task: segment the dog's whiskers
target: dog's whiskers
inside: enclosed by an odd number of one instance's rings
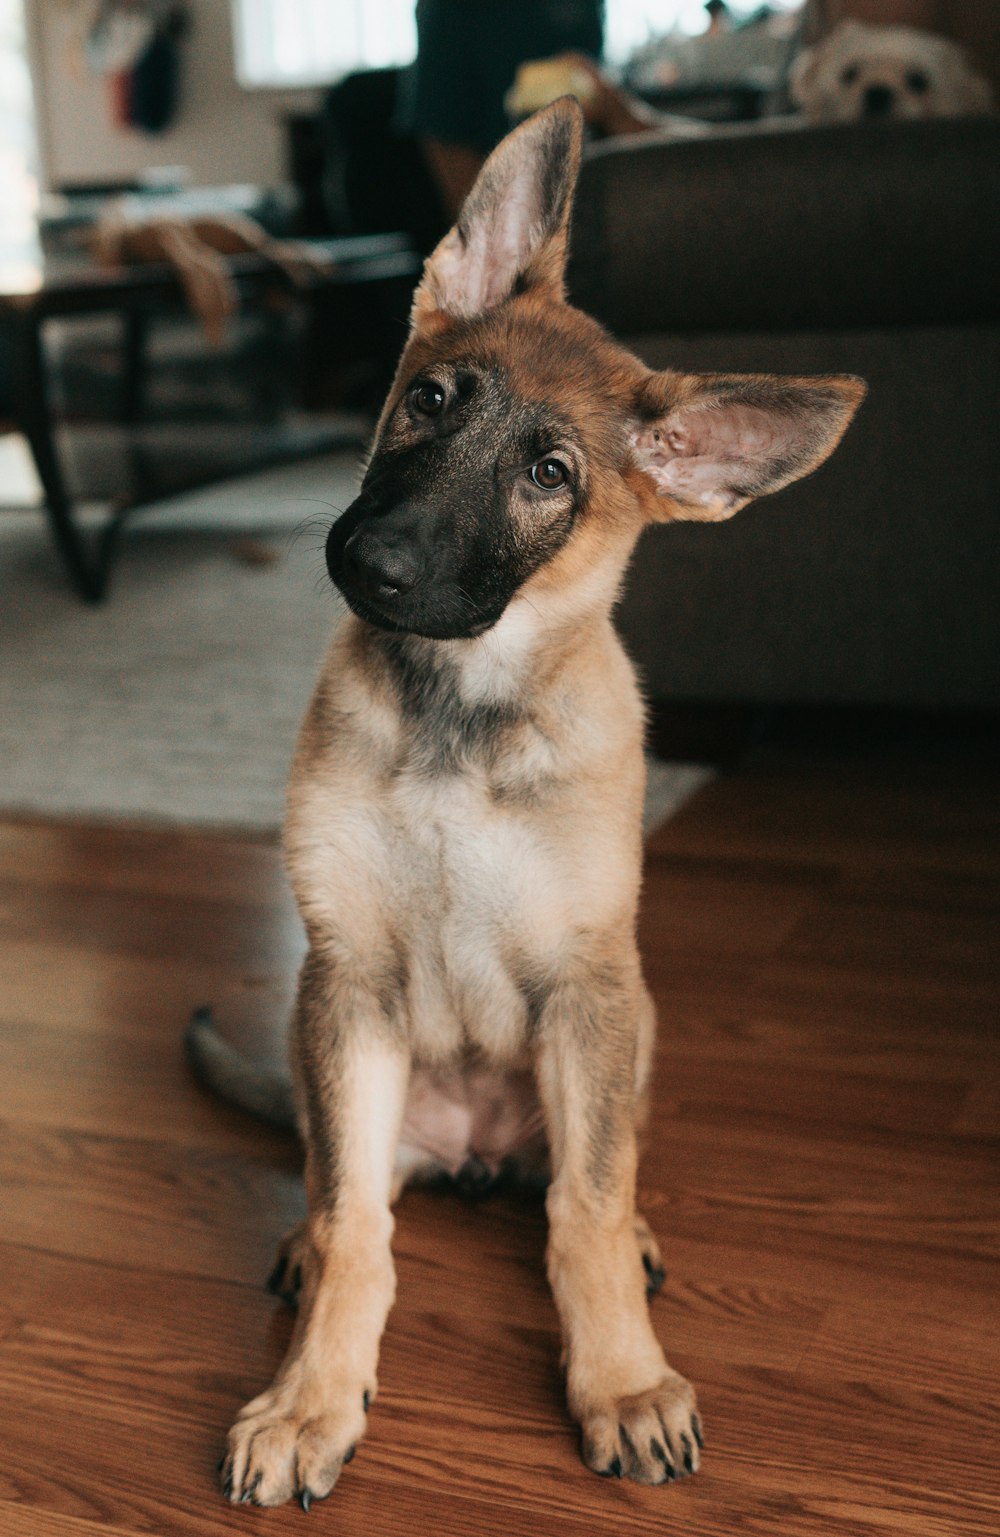
[[[553,627],[551,621],[534,602],[522,593],[521,598],[537,617],[543,629],[547,634],[551,633]]]
[[[468,606],[468,610],[470,614],[474,613],[476,608],[475,599],[462,587],[456,583],[455,589],[459,596],[464,599]],[[486,643],[486,634],[480,634],[472,638],[479,642],[489,659],[495,661],[497,657],[490,657],[490,653],[489,648]]]
[[[315,541],[314,547],[319,548],[324,545],[331,525],[335,519],[329,519],[318,514],[309,514],[301,520],[289,534],[286,541],[286,555],[291,555],[301,540],[308,538]],[[333,504],[318,502],[337,516],[341,516],[341,510]]]

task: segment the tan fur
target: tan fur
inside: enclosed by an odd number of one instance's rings
[[[381,1333],[394,1292],[389,1203],[406,1179],[441,1166],[451,1142],[412,1131],[428,1113],[448,1118],[449,1137],[466,1126],[508,1127],[512,1158],[536,1172],[540,1143],[530,1111],[488,1118],[488,1097],[536,1083],[551,1161],[549,1274],[562,1325],[569,1409],[581,1426],[584,1460],[597,1471],[656,1483],[697,1469],[701,1434],[693,1389],[668,1366],[648,1317],[646,1282],[661,1271],[657,1245],[634,1208],[638,1124],[645,1114],[655,1024],[634,938],[641,864],[643,705],[610,615],[632,544],[649,517],[703,516],[703,506],[662,492],[659,461],[634,440],[689,408],[699,413],[695,449],[710,440],[724,464],[709,492],[726,509],[761,468],[744,465],[744,411],[763,413],[769,430],[749,433],[749,454],[765,441],[772,483],[795,474],[770,440],[786,445],[801,473],[831,450],[862,393],[856,381],[751,381],[652,374],[561,298],[570,191],[532,203],[532,165],[573,151],[563,173],[571,190],[580,129],[563,103],[516,131],[487,163],[469,215],[432,258],[414,306],[414,328],[378,429],[374,455],[404,453],[423,430],[404,406],[413,378],[430,370],[443,381],[468,364],[501,378],[513,409],[553,402],[567,430],[552,449],[571,462],[579,509],[569,535],[511,597],[498,623],[473,638],[395,640],[352,615],[335,635],[300,736],[289,789],[286,843],[289,873],[310,940],[292,1038],[301,1120],[307,1147],[308,1222],[285,1243],[280,1273],[302,1268],[300,1319],[277,1383],[245,1410],[231,1433],[223,1481],[229,1498],[264,1504],[328,1494],[364,1425]],[[570,493],[533,497],[517,472],[503,504],[519,540],[530,541]],[[513,266],[494,265],[487,236],[496,200],[514,196],[527,213],[502,207]],[[408,698],[399,656],[436,703],[421,713]],[[455,475],[462,474],[463,439],[455,435]]]

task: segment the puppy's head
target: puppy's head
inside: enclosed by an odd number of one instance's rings
[[[631,544],[647,518],[725,519],[751,499],[809,472],[832,450],[862,396],[864,386],[852,379],[807,380],[653,373],[565,300],[563,284],[572,196],[580,158],[582,114],[565,98],[521,125],[491,154],[454,227],[430,257],[414,301],[412,330],[381,418],[359,497],[328,533],[327,562],[331,576],[357,614],[377,627],[444,639],[472,637],[494,625],[517,594],[532,602],[611,601]]]
[[[792,96],[807,118],[815,122],[847,122],[875,118],[925,118],[990,112],[993,97],[988,83],[973,71],[963,51],[948,39],[906,27],[879,27],[846,20],[833,29],[824,40],[799,56],[791,75]]]

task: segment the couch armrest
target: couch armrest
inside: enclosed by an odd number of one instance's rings
[[[595,147],[585,159],[577,195],[569,283],[572,300],[620,333],[721,331],[974,323],[1000,319],[1000,120],[987,118],[840,125],[818,128],[757,124],[718,129],[705,138],[672,141],[655,136],[611,140]]]

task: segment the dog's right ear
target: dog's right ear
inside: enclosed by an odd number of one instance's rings
[[[530,118],[501,141],[485,163],[461,210],[457,223],[429,257],[413,302],[413,329],[440,327],[452,320],[479,317],[517,292],[544,285],[556,300],[564,297],[563,279],[566,261],[569,219],[581,153],[583,114],[575,100],[566,96]]]

